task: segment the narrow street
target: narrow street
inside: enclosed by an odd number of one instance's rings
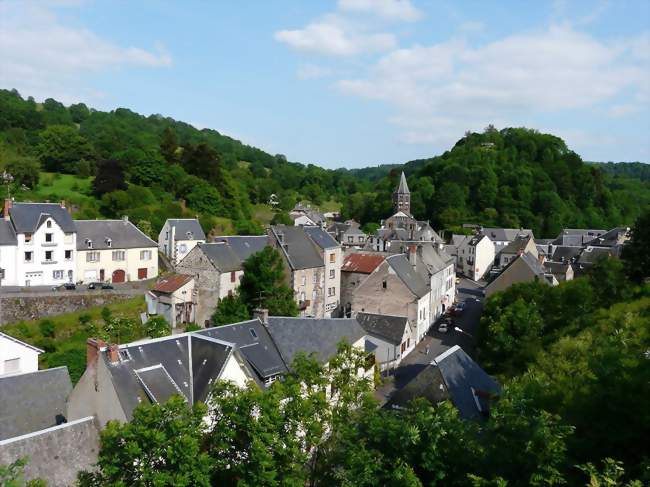
[[[474,356],[475,346],[475,338],[478,331],[480,318],[483,307],[482,293],[478,284],[470,280],[462,278],[458,286],[457,302],[465,302],[465,308],[461,315],[454,318],[455,324],[447,333],[441,333],[437,331],[440,320],[433,324],[428,334],[415,348],[411,353],[404,358],[391,377],[384,377],[384,384],[375,390],[375,398],[383,405],[393,393],[403,387],[409,382],[437,356],[453,346],[458,345],[470,355]],[[453,328],[457,326],[466,333],[458,332]]]

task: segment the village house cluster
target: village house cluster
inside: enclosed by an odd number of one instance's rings
[[[400,367],[418,364],[409,381],[379,399],[386,408],[402,408],[414,397],[424,397],[434,404],[449,399],[464,419],[480,420],[489,414],[490,399],[500,393],[500,387],[460,346],[472,346],[473,335],[454,325],[448,314],[458,315],[466,303],[458,299],[461,286],[473,289],[475,302],[515,283],[536,280],[553,286],[582,274],[601,256],[618,256],[630,229],[596,230],[566,229],[555,239],[535,239],[532,230],[464,226],[465,233],[451,235],[446,243],[427,221],[417,220],[411,213],[411,194],[403,172],[392,198],[393,212],[374,233],[366,234],[355,221],[338,222],[309,205],[299,204],[289,213],[294,225],[270,225],[265,235],[206,237],[197,219],[167,219],[155,243],[127,220],[73,220],[64,204],[5,202],[4,219],[0,221],[0,254],[2,286],[59,286],[66,283],[121,282],[152,279],[158,276],[158,258],[171,269],[145,291],[147,310],[143,319],[162,315],[170,326],[170,336],[119,344],[88,338],[86,370],[73,388],[66,367],[38,370],[38,356],[44,351],[0,332],[0,465],[29,454],[28,478],[45,477],[53,485],[66,485],[74,480],[77,471],[92,468],[98,453],[99,433],[109,420],[130,421],[138,404],[161,403],[178,393],[190,404],[205,400],[214,381],[227,380],[242,387],[252,382],[264,390],[287,373],[297,352],[309,353],[326,366],[343,340],[367,354],[366,366],[358,374],[391,376]],[[259,308],[251,320],[212,328],[210,319],[222,299],[236,294],[244,275],[245,261],[268,246],[274,247],[282,258],[286,280],[300,312],[298,317],[269,316],[267,311]],[[185,331],[189,323],[197,325],[197,331]]]

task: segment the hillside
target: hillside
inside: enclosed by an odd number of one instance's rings
[[[330,208],[342,208],[343,216],[354,218],[365,224],[379,221],[392,213],[391,194],[402,169],[406,172],[412,195],[412,210],[417,218],[430,220],[436,228],[451,229],[467,221],[514,227],[531,227],[538,236],[555,236],[561,227],[608,227],[632,223],[644,207],[650,205],[650,185],[645,167],[586,164],[559,138],[527,129],[487,129],[483,134],[466,134],[452,149],[439,156],[398,165],[384,165],[372,168],[331,170],[289,161],[282,154],[272,155],[209,129],[199,130],[186,123],[157,115],[146,117],[123,108],[108,112],[93,110],[82,104],[64,105],[50,98],[40,104],[13,91],[0,90],[0,168],[15,177],[8,187],[17,200],[68,200],[75,208],[75,218],[117,217],[126,214],[144,231],[155,237],[166,218],[198,215],[205,230],[215,233],[258,233],[275,215],[268,204],[271,194],[278,196],[278,211],[289,211],[297,201],[305,200]]]

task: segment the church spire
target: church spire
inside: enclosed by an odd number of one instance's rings
[[[400,177],[400,181],[398,186],[396,190],[393,194],[393,199],[394,209],[395,213],[402,212],[407,213],[405,214],[410,215],[410,193],[404,172],[402,172]]]

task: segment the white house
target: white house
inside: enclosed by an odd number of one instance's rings
[[[197,244],[206,242],[206,237],[200,224],[197,219],[168,219],[165,223],[159,234],[158,241],[158,247],[160,251],[170,259],[173,265],[178,264]]]
[[[398,316],[382,315],[367,313],[357,313],[356,320],[367,333],[366,342],[371,344],[375,347],[374,354],[381,371],[387,370],[397,367],[402,360],[407,355],[414,349],[417,342],[414,336],[414,331],[411,326],[407,317],[403,316]]]
[[[469,237],[460,242],[457,248],[457,268],[460,273],[475,281],[480,280],[493,265],[495,258],[495,245],[485,234],[478,234]]]
[[[59,204],[49,203],[16,203],[6,198],[4,208],[4,224],[0,233],[3,243],[0,252],[4,257],[0,256],[4,272],[3,285],[16,286],[57,285],[75,281],[76,275],[75,255],[76,249],[76,229],[74,223],[63,202]],[[15,246],[13,250],[7,250],[13,240],[15,234]],[[13,256],[13,267],[10,261]]]
[[[18,374],[34,372],[38,370],[38,357],[43,351],[4,333],[0,332],[0,376],[12,374]]]
[[[149,315],[156,315],[163,316],[170,325],[173,331],[181,324],[186,323],[195,323],[195,316],[197,304],[197,294],[194,289],[194,279],[191,275],[176,274],[172,274],[161,279],[157,282],[155,287],[145,295]]]
[[[77,279],[87,283],[100,281],[117,283],[155,278],[158,274],[158,265],[157,244],[143,233],[125,217],[120,220],[75,220],[77,231]]]
[[[18,283],[16,275],[17,269],[17,238],[13,226],[9,220],[2,219],[0,222],[0,285],[10,285]]]

